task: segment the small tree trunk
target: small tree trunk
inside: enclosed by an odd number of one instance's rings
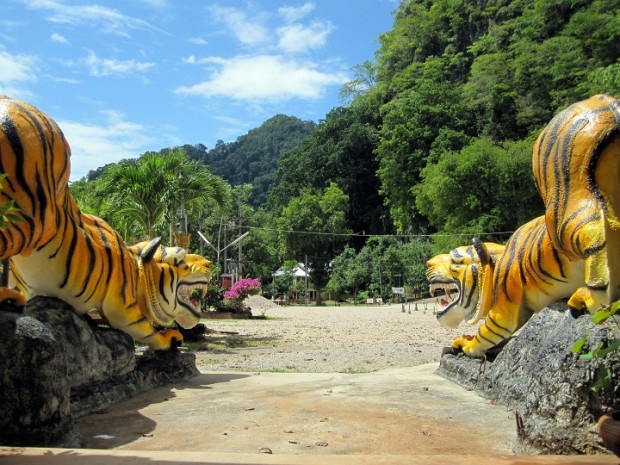
[[[321,290],[317,285],[316,290],[316,306],[322,305],[320,304],[322,303],[321,296]]]

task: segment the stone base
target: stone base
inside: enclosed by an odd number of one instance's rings
[[[86,319],[75,313],[71,307],[58,299],[37,297],[29,301],[22,314],[4,304],[0,310],[0,387],[4,400],[0,405],[0,444],[12,446],[61,446],[78,447],[82,440],[73,428],[73,419],[102,409],[152,388],[176,381],[186,379],[198,374],[193,353],[170,352],[148,352],[136,355],[133,340],[126,334],[116,330],[89,325]]]
[[[479,394],[509,407],[517,412],[519,437],[523,452],[537,452],[561,454],[602,453],[606,451],[595,431],[595,426],[599,417],[607,412],[620,410],[620,351],[613,352],[604,359],[592,361],[581,359],[570,350],[574,343],[589,331],[590,345],[620,337],[618,318],[603,325],[595,325],[587,315],[574,320],[564,305],[557,304],[533,316],[519,334],[507,343],[494,360],[473,359],[461,354],[457,355],[447,354],[442,356],[438,373]],[[607,388],[594,392],[592,388],[600,366],[605,366],[610,370],[612,379]]]

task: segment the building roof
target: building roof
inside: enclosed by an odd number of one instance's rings
[[[311,269],[306,272],[304,263],[298,262],[292,269],[288,270],[281,266],[273,275],[274,277],[283,276],[288,272],[292,272],[293,276],[297,278],[303,278],[310,277]]]

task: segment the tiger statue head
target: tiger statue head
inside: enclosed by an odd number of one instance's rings
[[[481,265],[479,257],[474,245],[457,247],[446,254],[439,254],[427,261],[426,277],[429,282],[429,290],[432,297],[440,290],[445,295],[437,301],[440,307],[436,314],[438,320],[441,325],[448,328],[456,328],[463,320],[472,325],[485,316],[478,305],[479,299],[481,271]],[[504,252],[505,245],[488,242],[484,244],[493,260]]]
[[[192,328],[200,321],[201,302],[206,293],[211,277],[211,261],[197,254],[190,254],[180,247],[169,247],[161,245],[161,239],[157,238],[152,240],[139,243],[128,248],[138,262],[140,285],[140,298],[146,302],[145,309],[148,318],[164,326],[170,325],[175,320],[182,328]]]

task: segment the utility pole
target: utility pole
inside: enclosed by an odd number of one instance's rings
[[[305,254],[304,273],[305,271],[305,295],[304,300],[305,298],[305,303],[307,306],[309,301],[308,294],[308,256],[309,255]]]
[[[238,273],[237,277],[237,281],[243,278],[242,269],[242,242],[240,241],[238,245],[238,262],[237,269]],[[239,196],[238,205],[238,237],[242,236],[242,221],[243,221],[241,213],[241,199]]]

